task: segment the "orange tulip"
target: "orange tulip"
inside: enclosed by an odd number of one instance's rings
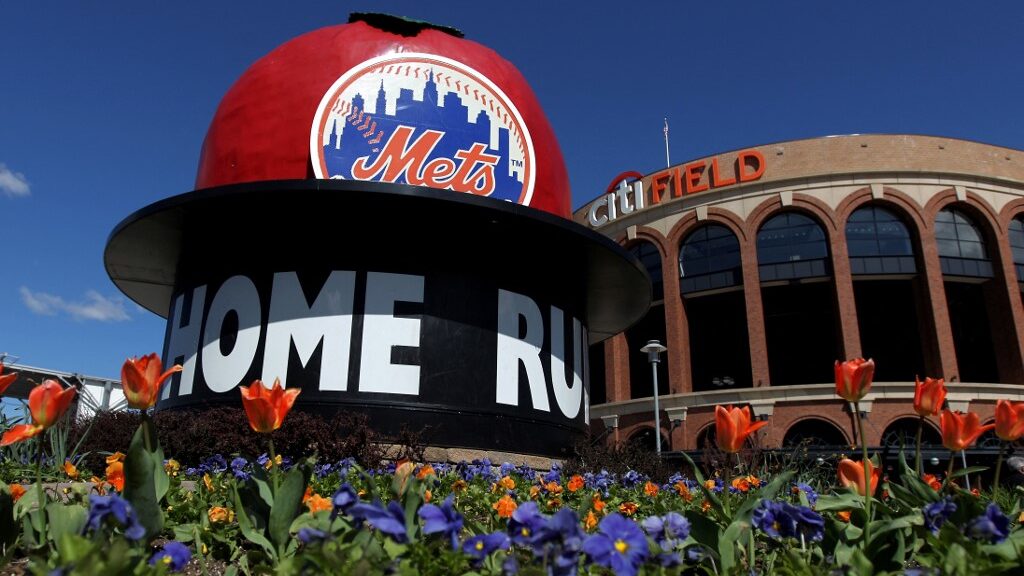
[[[11,373],[4,375],[3,372],[4,367],[2,362],[0,362],[0,395],[4,394],[7,388],[16,381],[18,377],[18,373]]]
[[[915,396],[913,406],[916,413],[923,417],[931,415],[938,415],[942,407],[945,400],[947,391],[944,385],[944,379],[935,379],[926,377],[923,383],[915,376]]]
[[[260,380],[255,380],[250,387],[240,386],[243,404],[252,429],[257,432],[272,432],[280,427],[285,417],[292,407],[302,389],[296,388],[286,390],[280,386],[280,379],[275,379],[273,386],[269,391]]]
[[[1006,400],[998,400],[995,412],[995,431],[998,437],[1009,442],[1013,442],[1024,436],[1024,402],[1012,403]]]
[[[865,472],[863,463],[844,458],[838,465],[838,478],[841,485],[848,488],[854,487],[861,496],[866,495],[865,484]],[[870,460],[867,460],[867,468],[871,478],[870,485],[872,496],[877,489],[879,477],[879,471]]]
[[[17,425],[5,432],[0,440],[0,446],[7,446],[34,437],[55,424],[68,409],[76,394],[76,388],[64,388],[54,380],[46,380],[41,384],[37,386],[30,392],[28,404],[33,423]]]
[[[835,363],[836,394],[849,402],[856,402],[863,398],[870,390],[875,366],[873,360],[865,360],[861,358]]]
[[[162,363],[156,352],[139,358],[128,358],[122,366],[122,386],[127,403],[130,408],[145,410],[154,406],[157,402],[161,386],[173,374],[182,370],[182,366],[176,364],[164,372]]]
[[[982,426],[978,414],[971,412],[963,414],[944,409],[940,418],[940,428],[944,446],[953,452],[962,451],[974,443],[983,433],[994,428],[994,424]]]
[[[718,405],[715,412],[717,444],[722,451],[729,453],[734,453],[739,451],[748,437],[757,430],[767,425],[767,421],[759,421],[751,424],[752,417],[749,407],[737,408],[732,406],[724,407]]]

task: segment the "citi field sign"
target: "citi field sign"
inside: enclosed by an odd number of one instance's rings
[[[195,190],[144,207],[121,222],[111,235],[104,257],[111,279],[135,302],[167,318],[163,358],[184,367],[165,388],[157,410],[241,405],[238,387],[259,379],[301,389],[295,408],[322,413],[355,412],[366,414],[375,429],[387,435],[405,428],[422,431],[427,444],[557,456],[565,453],[588,424],[588,347],[623,330],[647,313],[651,283],[641,264],[611,240],[569,220],[569,181],[555,135],[527,83],[510,63],[449,29],[382,15],[354,15],[347,25],[324,28],[288,42],[252,66],[224,96],[204,141]]]
[[[598,228],[614,221],[619,217],[689,195],[759,180],[765,174],[766,162],[764,157],[759,151],[751,149],[738,152],[730,166],[720,157],[711,158],[710,163],[700,160],[654,173],[647,178],[636,172],[625,172],[616,177],[604,195],[592,202],[587,211],[587,222],[591,228]]]

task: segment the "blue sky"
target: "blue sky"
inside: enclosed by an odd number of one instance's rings
[[[531,83],[560,141],[570,175],[574,208],[599,194],[613,176],[626,169],[648,173],[664,165],[662,117],[669,117],[672,162],[782,140],[848,133],[919,133],[965,138],[1024,150],[1024,65],[1024,4],[1004,0],[976,5],[960,2],[541,2],[290,2],[270,1],[164,2],[119,0],[95,3],[38,1],[4,3],[0,21],[0,349],[26,364],[99,376],[117,376],[124,358],[161,349],[164,320],[138,308],[114,287],[103,269],[102,254],[109,233],[119,221],[145,205],[192,189],[200,146],[220,97],[252,62],[287,40],[316,28],[345,22],[353,10],[395,13],[453,26],[512,61]]]

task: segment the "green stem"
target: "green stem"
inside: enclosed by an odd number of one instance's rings
[[[204,576],[209,576],[206,559],[205,555],[202,550],[203,545],[200,536],[198,527],[193,527],[193,534],[196,544],[196,551],[199,558],[200,565]]]
[[[994,501],[998,496],[998,492],[1000,489],[1000,474],[1004,456],[1005,448],[1007,443],[1003,441],[1000,442],[1000,447],[995,470],[994,478],[992,488],[992,497]]]
[[[47,526],[46,495],[43,488],[42,477],[42,463],[44,455],[44,446],[43,442],[44,434],[37,437],[38,443],[38,454],[36,466],[37,478],[36,484],[39,510],[41,518],[41,524],[40,543],[41,547],[48,545],[47,536]]]
[[[923,472],[922,465],[922,437],[925,418],[922,414],[919,418],[919,424],[916,436],[916,473],[920,478]]]
[[[735,452],[735,453],[737,464],[737,471],[739,476],[743,476],[743,467],[741,458],[740,453],[739,451]]]
[[[274,488],[275,499],[277,494],[279,486],[279,482],[275,450],[273,440],[269,439],[268,441],[272,483]]]
[[[150,419],[148,414],[144,409],[142,412],[142,426],[144,445],[147,451],[151,453],[155,451],[150,432]]]
[[[866,519],[864,529],[864,542],[865,548],[870,541],[871,507],[872,497],[871,470],[869,466],[868,448],[864,434],[864,429],[862,421],[861,413],[859,409],[859,402],[854,402],[854,409],[856,413],[856,421],[858,438],[860,442],[862,451],[862,464],[864,472],[864,477],[865,495],[864,493]]]
[[[943,482],[942,487],[943,491],[949,485],[953,471],[955,452],[951,451],[950,456],[950,460],[947,469],[946,475]]]
[[[748,552],[748,556],[749,566],[748,566],[750,573],[754,573],[755,567],[755,541],[753,527],[749,528]]]

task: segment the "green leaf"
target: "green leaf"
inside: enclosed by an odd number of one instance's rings
[[[862,576],[873,576],[875,572],[874,566],[870,559],[859,549],[854,549],[850,557],[849,562],[850,567],[858,574]]]
[[[19,533],[18,523],[14,515],[14,503],[9,491],[5,489],[0,491],[0,547],[6,549],[10,549],[17,540]],[[5,484],[3,488],[8,488]]]
[[[964,476],[968,474],[976,474],[988,470],[988,467],[982,466],[973,466],[954,471],[949,477],[951,479],[958,478]]]
[[[144,416],[142,423],[136,431],[129,446],[124,463],[125,484],[123,494],[124,498],[130,502],[140,522],[146,528],[146,539],[152,538],[163,530],[163,511],[159,501],[167,491],[168,481],[163,466],[163,455],[158,443],[156,430],[149,418]],[[157,495],[160,488],[164,494]],[[149,438],[149,447],[145,440]]]
[[[862,508],[864,503],[864,498],[854,492],[845,490],[836,494],[824,495],[820,496],[814,509],[819,512],[830,511],[837,511],[850,510],[856,508]]]
[[[76,534],[64,534],[57,542],[58,552],[61,560],[69,564],[77,562],[89,556],[100,543]]]
[[[274,502],[270,512],[268,531],[271,539],[283,555],[285,547],[291,537],[289,531],[291,524],[302,511],[302,498],[312,470],[304,464],[294,467],[286,473],[274,497]]]
[[[737,565],[736,554],[737,545],[741,544],[740,537],[746,532],[749,538],[751,528],[750,524],[740,521],[735,521],[721,534],[718,544],[718,551],[721,559],[722,571],[727,573]]]
[[[712,506],[721,517],[725,516],[723,503],[713,491],[708,489],[705,485],[705,480],[699,468],[685,451],[681,452],[684,459],[690,466],[699,484],[701,490]]]
[[[183,543],[188,543],[193,541],[197,525],[193,523],[184,523],[173,526],[174,539]]]
[[[942,573],[945,576],[949,576],[966,575],[968,568],[968,555],[966,550],[958,543],[954,543],[949,548],[944,559]]]
[[[60,502],[53,502],[46,506],[48,522],[48,538],[53,541],[57,541],[66,534],[79,534],[85,525],[87,517],[87,510],[84,506],[72,504],[67,505]]]
[[[240,531],[245,538],[261,547],[267,554],[272,559],[276,561],[277,557],[277,551],[271,543],[263,534],[261,530],[256,529],[253,525],[253,521],[249,516],[249,512],[243,503],[236,485],[233,485],[233,494],[235,505],[236,519],[238,523]]]

